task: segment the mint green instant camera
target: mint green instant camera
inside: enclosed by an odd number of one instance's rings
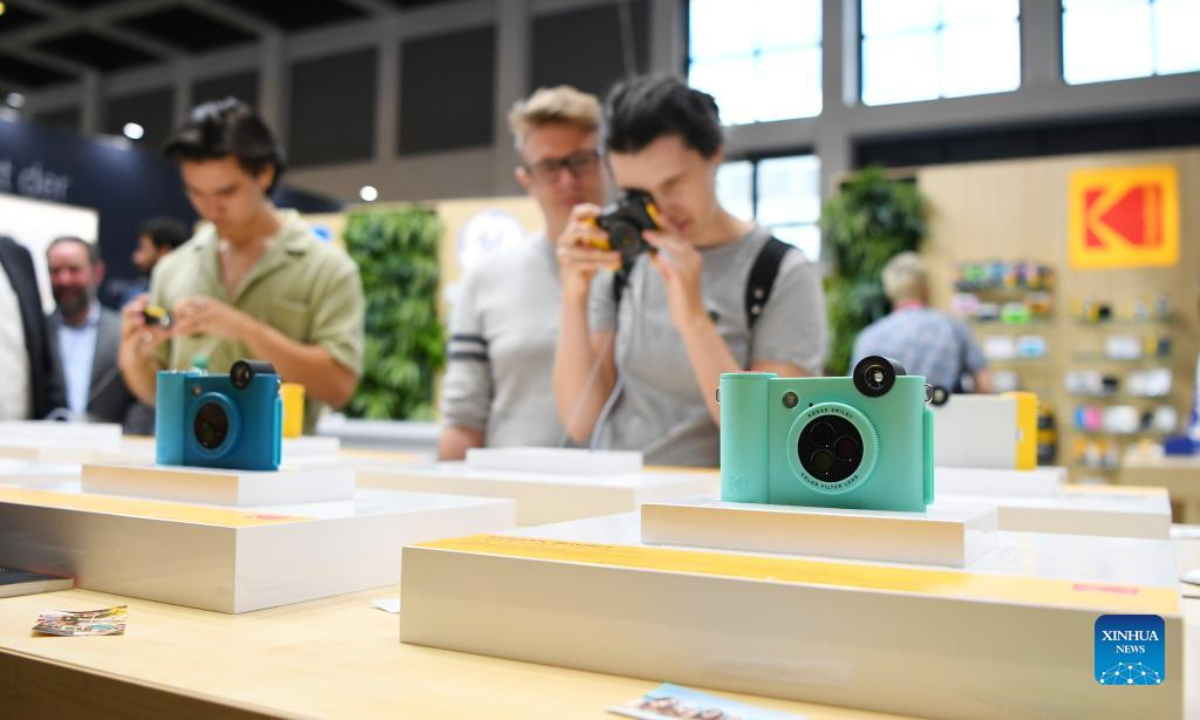
[[[873,355],[859,362],[851,377],[779,378],[775,373],[724,373],[720,381],[719,395],[720,409],[721,497],[722,501],[895,511],[923,512],[934,496],[932,411],[926,405],[928,392],[924,376],[907,376],[902,366],[894,360]]]

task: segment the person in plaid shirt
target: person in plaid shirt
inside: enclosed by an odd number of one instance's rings
[[[929,384],[940,386],[954,392],[972,391],[985,393],[992,392],[993,384],[983,354],[968,328],[962,321],[928,307],[928,278],[920,258],[916,252],[905,252],[894,257],[883,270],[882,276],[885,292],[893,304],[893,312],[864,329],[856,339],[851,366],[870,355],[881,355],[898,360],[909,374],[925,376]]]

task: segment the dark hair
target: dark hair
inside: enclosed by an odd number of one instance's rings
[[[689,87],[683,81],[671,76],[641,76],[620,82],[612,88],[606,99],[604,110],[605,144],[609,151],[621,153],[638,152],[660,137],[678,134],[687,146],[708,158],[717,153],[723,142],[718,106],[711,95]]]
[[[90,265],[94,265],[101,260],[101,256],[98,243],[90,243],[79,237],[75,236],[61,236],[54,239],[47,247],[46,252],[48,257],[53,248],[63,243],[75,243],[83,246],[87,253],[88,260]]]
[[[285,154],[282,147],[264,121],[245,103],[231,97],[202,104],[193,109],[186,123],[177,129],[164,146],[163,153],[175,162],[213,160],[234,155],[241,167],[256,177],[269,166],[274,168],[275,175],[267,194],[274,190],[286,166]]]
[[[163,217],[157,217],[146,221],[140,228],[139,236],[148,236],[155,247],[161,250],[172,250],[180,246],[189,239],[190,233],[184,224],[171,218]]]

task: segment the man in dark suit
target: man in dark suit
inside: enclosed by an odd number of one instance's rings
[[[121,322],[118,313],[101,307],[97,299],[98,289],[103,279],[104,267],[95,245],[74,237],[61,237],[52,242],[47,251],[51,285],[57,308],[48,318],[55,371],[63,386],[67,408],[76,420],[121,423],[128,432],[148,433],[148,409],[140,408],[124,383],[117,361],[121,335]]]
[[[54,380],[51,352],[32,258],[28,250],[10,238],[0,236],[0,379],[0,420],[41,419],[62,404],[61,388]]]

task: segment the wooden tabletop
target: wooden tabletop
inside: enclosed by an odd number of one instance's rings
[[[392,587],[240,615],[226,615],[76,589],[0,600],[0,690],[4,718],[115,717],[210,718],[214,717],[485,718],[605,718],[607,706],[623,704],[656,687],[661,681],[610,676],[400,644],[398,616],[372,607],[372,599],[398,596],[397,588]],[[130,606],[125,636],[68,638],[34,635],[31,629],[39,613],[49,609],[96,609],[121,604]],[[719,694],[816,719],[890,716],[725,693]]]

